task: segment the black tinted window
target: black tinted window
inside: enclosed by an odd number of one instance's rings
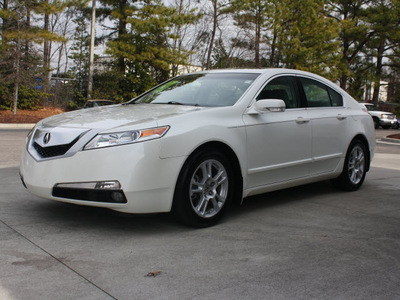
[[[330,96],[329,95],[326,86],[316,81],[310,79],[302,78],[300,80],[302,84],[307,101],[308,107],[327,107],[331,106]]]
[[[286,105],[286,108],[296,108],[300,107],[299,98],[297,92],[297,86],[295,81],[293,77],[288,76],[285,76],[274,79],[266,85],[257,97],[256,100],[267,99],[280,99],[284,101]]]
[[[343,99],[341,95],[339,93],[328,87],[327,87],[330,97],[332,105],[333,106],[343,106]]]
[[[342,96],[331,88],[317,81],[305,78],[300,78],[306,98],[308,107],[322,107],[339,106],[343,106],[343,100]]]

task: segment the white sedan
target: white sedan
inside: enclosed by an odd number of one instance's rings
[[[369,169],[375,146],[375,133],[372,118],[351,96],[330,81],[311,73],[286,69],[268,69],[264,70],[222,70],[193,73],[173,78],[127,103],[66,113],[41,120],[28,135],[26,149],[22,159],[20,173],[24,186],[31,192],[41,197],[75,204],[102,207],[129,213],[141,213],[172,212],[180,221],[193,226],[203,227],[215,224],[233,202],[241,202],[244,197],[323,180],[331,179],[335,185],[346,190],[356,190],[361,186]]]

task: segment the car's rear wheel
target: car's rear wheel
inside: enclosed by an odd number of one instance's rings
[[[180,174],[175,191],[173,207],[173,214],[182,222],[188,225],[196,227],[204,227],[211,226],[217,223],[231,202],[233,196],[234,176],[232,176],[232,168],[226,157],[221,153],[217,151],[209,149],[205,149],[190,157],[184,166]]]
[[[357,190],[362,184],[365,178],[367,169],[367,153],[366,146],[359,140],[354,140],[350,145],[347,152],[346,156],[343,170],[340,176],[332,181],[336,187],[346,190],[351,191]]]

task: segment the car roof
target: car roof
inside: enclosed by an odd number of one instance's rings
[[[252,74],[258,74],[262,76],[286,74],[297,75],[308,76],[312,78],[317,79],[327,84],[328,83],[337,86],[336,84],[326,78],[314,73],[309,72],[295,69],[279,68],[270,68],[258,69],[251,68],[247,69],[220,69],[206,70],[195,72],[184,74],[180,76],[195,74],[204,74],[233,73],[241,74],[245,73]]]
[[[115,102],[111,100],[97,99],[90,99],[92,100],[87,100],[87,102]]]
[[[241,68],[237,69],[220,69],[206,70],[188,73],[186,74],[212,73],[252,73],[256,74],[277,73],[285,73],[306,74],[314,76],[319,76],[317,74],[305,71],[295,69],[279,68],[267,68],[261,69],[249,68],[239,69]]]

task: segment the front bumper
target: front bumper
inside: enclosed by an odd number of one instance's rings
[[[393,127],[397,126],[397,119],[380,119],[379,125],[380,124],[382,126],[389,126]]]
[[[113,210],[130,213],[144,213],[167,212],[171,210],[175,185],[181,168],[185,160],[185,157],[163,159],[159,158],[159,140],[141,143],[84,151],[78,151],[75,155],[68,157],[61,157],[49,160],[37,161],[25,150],[21,163],[20,174],[27,189],[34,194],[41,197],[75,204],[109,208]],[[75,194],[74,199],[54,196],[54,187],[58,184],[89,182],[100,182],[102,181],[118,181],[121,186],[121,191],[126,198],[126,203],[101,202],[91,199],[81,199]]]

